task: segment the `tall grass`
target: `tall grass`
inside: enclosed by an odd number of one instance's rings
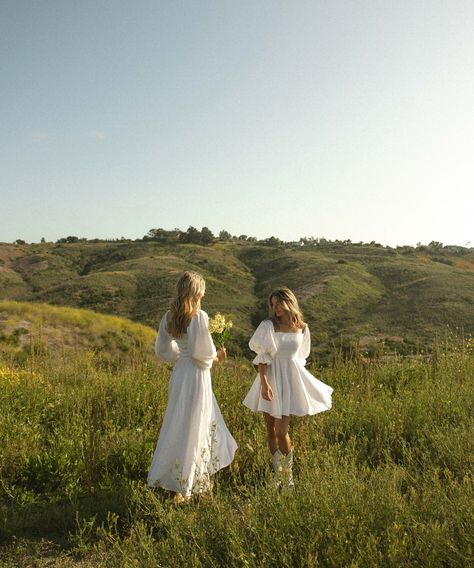
[[[277,493],[268,486],[269,470],[263,421],[240,403],[254,378],[254,371],[247,361],[232,359],[213,371],[214,390],[228,426],[240,446],[233,464],[216,475],[213,494],[176,508],[161,491],[149,490],[144,483],[166,404],[169,368],[150,359],[147,353],[135,350],[119,369],[88,352],[60,356],[47,350],[35,351],[19,367],[5,357],[0,364],[0,541],[4,558],[2,566],[30,565],[32,557],[53,556],[60,565],[129,566],[466,566],[474,561],[474,387],[473,383],[474,359],[470,345],[436,347],[430,359],[336,359],[330,368],[312,368],[313,373],[335,388],[333,409],[321,415],[292,420],[291,432],[296,448],[295,467],[296,489],[292,494]]]

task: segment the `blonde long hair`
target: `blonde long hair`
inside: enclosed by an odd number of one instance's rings
[[[277,302],[281,305],[284,310],[289,313],[290,320],[293,326],[299,329],[303,328],[305,324],[302,312],[299,307],[298,302],[293,292],[288,287],[281,287],[271,293],[268,299],[269,309],[269,318],[279,327],[279,322],[273,310],[272,303],[271,304],[272,298],[276,298]]]
[[[175,292],[175,297],[171,304],[168,315],[168,329],[172,336],[176,338],[180,338],[185,334],[191,320],[200,308],[200,303],[205,291],[205,279],[198,273],[190,271],[185,271],[180,277],[176,285]]]

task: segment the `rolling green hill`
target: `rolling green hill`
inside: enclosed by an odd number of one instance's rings
[[[265,297],[278,285],[285,284],[294,290],[298,297],[315,339],[321,345],[347,340],[356,341],[360,347],[371,347],[380,342],[397,351],[406,352],[418,342],[422,345],[431,343],[435,336],[443,337],[448,327],[454,332],[472,333],[474,329],[474,266],[471,262],[472,253],[466,254],[462,259],[445,256],[444,263],[422,254],[401,254],[392,249],[348,246],[319,251],[314,247],[287,248],[268,251],[267,247],[250,247],[243,252],[246,263],[250,266],[257,282],[256,293],[258,297]],[[262,308],[257,315],[256,320],[264,316]]]
[[[0,300],[0,352],[8,353],[16,358],[24,359],[33,351],[40,352],[46,348],[64,351],[90,350],[108,357],[127,354],[135,347],[143,347],[150,352],[156,335],[155,330],[144,325],[115,316],[100,314],[88,310],[35,303]]]
[[[207,290],[202,307],[212,315],[218,310],[233,317],[236,331],[232,347],[244,346],[255,325],[266,315],[266,296],[277,286],[286,285],[293,289],[300,300],[306,318],[311,327],[315,353],[326,353],[334,344],[355,345],[369,352],[383,342],[387,349],[404,353],[432,342],[435,336],[443,337],[448,326],[454,332],[474,333],[474,251],[458,247],[403,247],[395,249],[374,244],[369,245],[336,242],[308,243],[304,246],[278,243],[260,243],[232,240],[203,245],[148,241],[89,242],[31,245],[0,244],[0,299],[35,302],[90,309],[101,313],[118,315],[155,327],[169,303],[177,277],[185,269],[198,270],[206,278]]]

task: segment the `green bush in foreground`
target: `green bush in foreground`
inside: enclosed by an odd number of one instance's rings
[[[245,409],[241,402],[254,377],[254,369],[245,361],[231,360],[213,372],[214,389],[227,423],[239,445],[234,463],[216,476],[213,495],[175,508],[163,493],[147,489],[145,480],[166,403],[169,369],[137,351],[118,371],[89,353],[58,357],[42,350],[17,367],[6,360],[0,361],[0,546],[1,566],[31,565],[32,556],[39,567],[53,558],[58,566],[131,566],[466,566],[474,561],[474,411],[473,356],[467,347],[436,349],[431,360],[336,360],[332,368],[311,370],[334,389],[334,409],[319,416],[294,419],[291,427],[296,449],[296,491],[280,495],[268,487],[268,459],[262,418]]]

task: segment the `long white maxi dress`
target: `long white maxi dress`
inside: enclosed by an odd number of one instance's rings
[[[210,369],[217,353],[208,329],[208,315],[201,309],[192,319],[183,338],[175,339],[168,333],[167,314],[161,320],[154,350],[158,356],[166,361],[176,363],[169,382],[168,403],[147,480],[149,486],[159,486],[168,490],[181,493],[185,496],[208,491],[210,487],[210,476],[232,462],[237,445],[226,426],[212,390]]]
[[[310,351],[311,342],[309,329],[307,324],[302,333],[288,332],[275,332],[272,320],[264,320],[257,328],[249,343],[250,348],[258,354],[253,361],[254,365],[267,364],[267,377],[274,396],[272,401],[264,400],[261,395],[261,383],[258,374],[243,402],[250,410],[265,412],[277,418],[293,415],[299,416],[316,414],[331,409],[333,389],[312,375],[304,366]]]

